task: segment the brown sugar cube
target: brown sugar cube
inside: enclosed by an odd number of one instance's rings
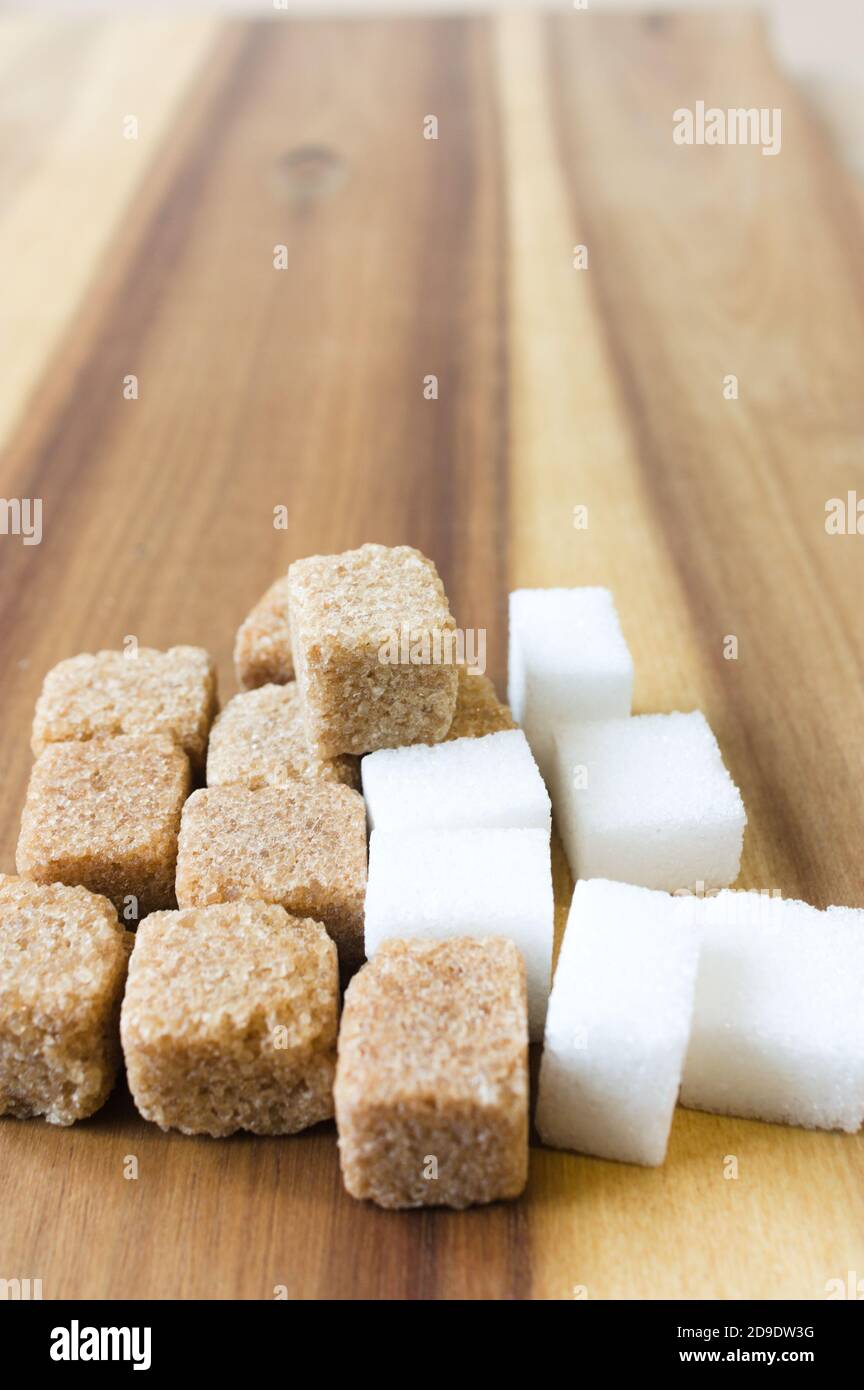
[[[140,1115],[164,1128],[221,1137],[243,1129],[259,1134],[291,1134],[331,1117],[338,1020],[338,974],[336,949],[321,923],[290,917],[281,907],[252,900],[150,915],[138,929],[122,1011],[121,1030],[129,1086]]]
[[[349,754],[327,759],[319,757],[308,741],[297,684],[292,682],[284,685],[269,684],[236,696],[230,700],[216,720],[211,731],[207,761],[207,781],[209,786],[236,784],[254,789],[266,785],[283,786],[287,781],[308,779],[338,782],[359,789],[359,759]]]
[[[288,572],[292,648],[309,738],[321,755],[360,754],[386,747],[440,741],[446,736],[454,714],[456,697],[455,630],[442,583],[433,564],[416,549],[368,544],[337,556],[316,556],[294,562]]]
[[[0,1114],[24,1117],[43,1115],[52,1124],[67,1125],[91,1115],[103,1105],[113,1087],[120,1059],[118,1020],[132,935],[121,927],[111,903],[83,888],[40,884],[0,873]]]
[[[293,680],[294,676],[288,609],[288,576],[283,576],[270,587],[246,617],[237,632],[234,649],[234,663],[237,682],[246,689],[253,689],[269,683],[281,684]]]
[[[481,737],[493,733],[515,729],[517,725],[508,706],[499,700],[492,681],[483,674],[470,674],[464,664],[457,666],[458,676],[457,702],[453,721],[446,736],[446,741],[466,737]]]
[[[141,647],[134,656],[120,651],[101,651],[95,654],[83,654],[64,660],[47,673],[36,707],[30,745],[36,757],[48,744],[127,734],[162,734],[174,737],[188,756],[195,772],[203,772],[208,736],[217,705],[216,676],[212,660],[204,649],[181,645],[164,651]]]
[[[111,899],[123,921],[137,920],[157,909],[174,906],[174,879],[181,812],[190,787],[189,761],[178,745],[166,736],[122,736],[48,745],[37,759],[31,772],[15,858],[19,873],[37,882],[80,885]]]
[[[364,902],[366,881],[365,805],[359,793],[335,782],[295,781],[278,788],[269,786],[253,790],[237,786],[219,786],[195,791],[184,807],[180,832],[176,884],[178,906],[195,907],[245,898],[280,904],[290,913],[322,922],[338,947],[340,962],[346,974],[363,959]]]
[[[349,1194],[387,1207],[442,1205],[457,1207],[519,1196],[526,1182],[528,1155],[528,1045],[525,970],[518,950],[510,940],[457,938],[444,941],[394,940],[384,943],[351,982],[345,996],[335,1087],[335,1101],[342,1174]]]

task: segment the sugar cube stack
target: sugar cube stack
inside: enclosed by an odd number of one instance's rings
[[[91,1115],[103,1105],[114,1084],[120,1058],[118,1019],[132,936],[119,925],[115,910],[107,900],[80,887],[40,884],[0,873],[0,1115],[23,1117],[42,1115],[51,1123],[65,1126]]]
[[[368,882],[365,909],[365,946],[368,959],[390,938],[434,940],[456,937],[505,937],[515,942],[526,964],[529,1029],[531,1039],[541,1039],[551,981],[554,911],[548,831],[538,829],[402,830],[374,829],[370,841]]]
[[[412,547],[368,544],[336,556],[315,556],[293,562],[288,573],[288,599],[293,657],[310,741],[322,757],[346,753],[361,754],[381,748],[439,741],[446,736],[455,714],[457,686],[454,634],[455,626],[441,581],[432,562]]]
[[[212,727],[207,756],[207,781],[209,786],[235,784],[255,789],[267,785],[281,786],[290,781],[308,779],[339,782],[359,788],[359,760],[350,754],[329,758],[320,757],[309,742],[303,717],[302,703],[295,681],[281,685],[268,684],[235,696],[223,709]]]
[[[475,738],[462,738],[432,746],[423,745],[382,750],[370,754],[361,761],[361,777],[370,828],[407,829],[538,828],[549,831],[551,824],[551,802],[522,730],[510,730]]]
[[[122,1009],[121,1030],[129,1084],[137,1108],[146,1120],[190,1134],[228,1135],[242,1129],[261,1134],[291,1134],[332,1116],[338,1010],[337,950],[320,923],[292,918],[280,906],[241,902],[150,915],[138,930]]]
[[[238,684],[245,689],[254,689],[267,684],[281,684],[294,680],[294,667],[291,644],[288,604],[288,578],[286,574],[273,583],[243,621],[236,635],[234,649],[234,667]]]
[[[801,902],[780,899],[755,892],[724,892],[709,898],[701,905],[702,943],[692,1029],[682,1084],[682,1104],[693,1108],[807,1127],[857,1131],[864,1120],[864,912],[833,908],[823,913]]]
[[[746,816],[741,796],[723,763],[718,744],[702,713],[695,711],[565,725],[556,734],[552,789],[556,820],[574,878],[605,878],[668,891],[724,887],[735,879],[739,870]]]
[[[527,1179],[528,1044],[524,966],[514,943],[499,939],[458,939],[443,941],[387,941],[353,979],[346,992],[334,1092],[342,1175],[349,1194],[387,1207],[463,1206],[519,1196]]]
[[[189,758],[195,774],[203,771],[208,735],[217,705],[216,673],[212,659],[203,648],[180,646],[163,651],[142,647],[123,652],[109,650],[75,656],[59,663],[47,674],[36,706],[31,742],[36,757],[51,743],[119,735],[164,735],[174,737]]]
[[[31,770],[15,859],[20,874],[42,884],[60,883],[83,886],[110,899],[124,921],[136,921],[155,910],[173,907],[175,870],[181,813],[190,787],[190,763],[178,743],[166,735],[123,735],[47,744]]]
[[[545,1143],[605,1158],[653,1166],[663,1162],[689,1038],[699,946],[693,901],[621,883],[592,880],[576,884],[549,1001],[535,1125]]]
[[[366,882],[366,839],[363,800],[357,792],[337,783],[294,780],[279,787],[266,786],[254,790],[232,785],[196,790],[183,807],[177,862],[176,889],[178,907],[199,907],[242,899],[252,899],[282,905],[289,913],[323,922],[338,948],[340,963],[347,973],[363,959],[363,907]]]
[[[634,669],[609,589],[594,587],[575,588],[523,589],[510,593],[509,662],[508,700],[517,723],[523,727],[544,778],[549,781],[552,774],[554,730],[563,723],[622,717],[630,715]]]

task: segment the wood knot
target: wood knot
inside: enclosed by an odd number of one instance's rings
[[[276,161],[274,173],[275,188],[279,195],[297,204],[305,204],[330,195],[343,183],[347,172],[344,162],[336,152],[324,146],[310,144],[299,146],[281,155]]]

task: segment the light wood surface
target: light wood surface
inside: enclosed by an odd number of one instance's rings
[[[554,17],[246,23],[209,20],[4,21],[0,28],[0,432],[3,496],[43,499],[43,544],[0,536],[2,868],[13,868],[33,704],[46,668],[73,652],[122,643],[198,642],[214,650],[227,697],[233,632],[253,600],[296,555],[374,541],[415,543],[437,560],[461,626],[488,629],[489,671],[504,688],[507,589],[520,585],[600,583],[613,586],[637,668],[636,709],[704,708],[750,812],[742,885],[861,906],[864,537],[826,535],[825,501],[864,487],[864,325],[860,203],[796,91],[771,68],[756,23],[742,16],[600,17],[579,11]],[[353,1203],[341,1190],[332,1126],[293,1139],[190,1140],[143,1124],[122,1085],[101,1116],[66,1132],[35,1122],[0,1121],[0,1277],[42,1278],[45,1297],[271,1297],[279,1284],[294,1298],[824,1297],[826,1281],[864,1270],[863,1140],[677,1112],[667,1164],[654,1172],[533,1148],[529,1190],[520,1202],[466,1213],[386,1213]],[[751,148],[674,146],[671,112],[699,101],[783,108],[783,150],[772,159]],[[438,115],[439,140],[421,138],[426,115]],[[139,141],[122,138],[128,114],[139,115]],[[559,917],[570,882],[558,856]],[[574,245],[588,246],[588,270],[573,269]],[[440,398],[424,400],[423,377],[435,373]],[[126,375],[139,377],[139,399],[123,399]],[[574,506],[588,506],[588,530],[573,528]],[[739,399],[723,399],[728,373],[739,377]],[[738,660],[723,659],[726,636],[738,637]],[[271,525],[278,505],[287,506],[287,532]],[[123,1178],[127,1156],[138,1157],[138,1180]],[[277,244],[287,247],[287,270],[272,266]]]

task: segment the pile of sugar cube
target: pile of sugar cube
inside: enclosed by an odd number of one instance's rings
[[[144,1119],[189,1134],[291,1134],[335,1115],[343,1177],[349,1194],[390,1207],[469,1204],[519,1196],[528,1178],[528,1041],[543,1042],[536,1121],[543,1142],[603,1157],[655,1165],[664,1159],[674,1106],[854,1131],[864,1119],[864,912],[726,891],[738,874],[746,816],[711,730],[700,712],[631,716],[633,667],[609,591],[596,588],[518,591],[511,595],[508,708],[483,672],[468,665],[436,566],[412,547],[369,545],[339,555],[297,559],[244,620],[234,645],[239,692],[219,712],[214,664],[200,647],[130,648],[65,659],[47,674],[32,723],[34,762],[21,821],[16,875],[0,875],[0,1113],[68,1124],[93,1114],[110,1094],[122,1055],[133,1100]],[[576,884],[553,982],[554,905],[549,847],[553,812]]]

